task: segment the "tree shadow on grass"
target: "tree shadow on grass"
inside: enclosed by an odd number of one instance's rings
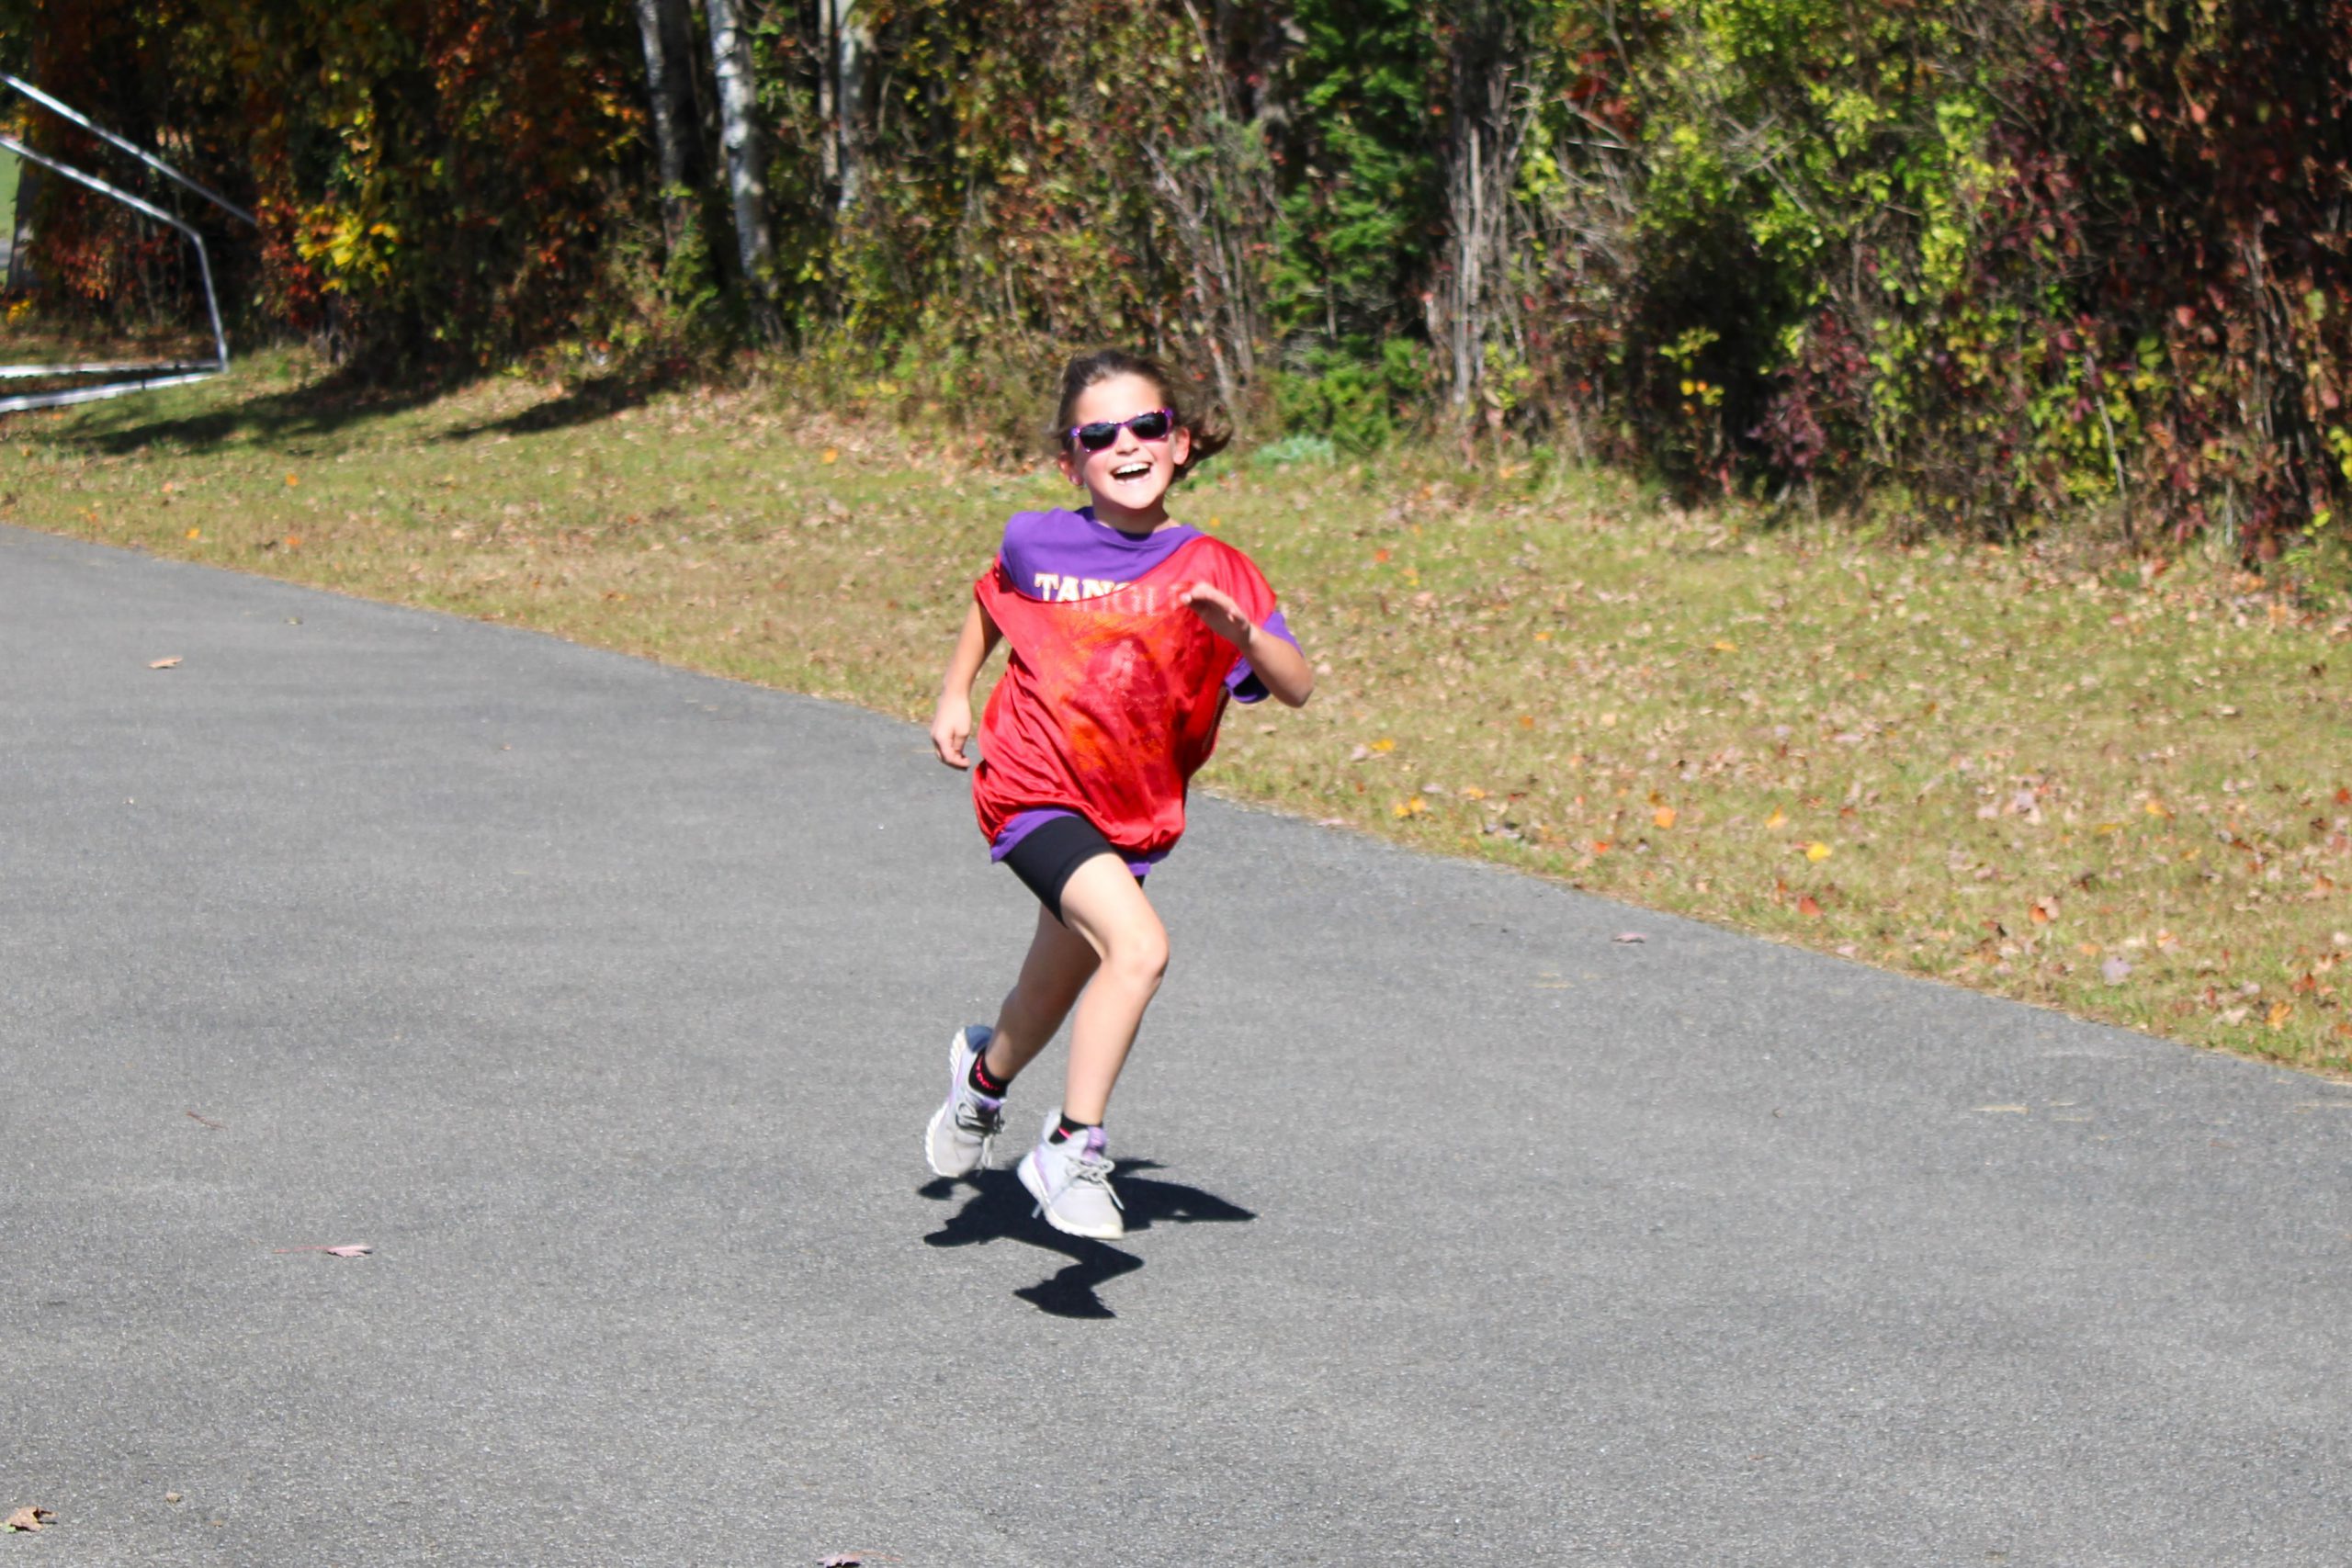
[[[126,456],[156,447],[204,453],[241,441],[297,455],[315,453],[348,428],[401,414],[431,401],[452,389],[444,384],[424,383],[389,389],[356,375],[337,374],[280,390],[256,393],[231,404],[186,416],[144,418],[141,406],[120,402],[85,415],[84,427],[70,438],[77,444],[111,456]]]
[[[968,1190],[966,1202],[923,1240],[927,1246],[943,1248],[985,1244],[1001,1239],[1016,1239],[1068,1258],[1071,1261],[1047,1278],[1013,1293],[1051,1315],[1072,1318],[1109,1318],[1116,1315],[1100,1296],[1100,1286],[1144,1266],[1141,1258],[1108,1244],[1064,1235],[1034,1213],[1036,1203],[1012,1170],[989,1170],[961,1180],[934,1179],[918,1190],[935,1201],[950,1201],[961,1188]],[[1199,1189],[1136,1174],[1161,1168],[1152,1160],[1120,1160],[1114,1175],[1129,1234],[1149,1229],[1158,1223],[1248,1222],[1255,1213]]]
[[[459,443],[486,435],[538,434],[594,423],[626,409],[639,406],[674,384],[673,378],[606,376],[574,384],[559,396],[502,419],[447,430],[437,439]]]

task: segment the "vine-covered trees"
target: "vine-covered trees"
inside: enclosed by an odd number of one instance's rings
[[[0,55],[257,208],[266,235],[235,278],[249,312],[382,367],[476,366],[570,347],[662,359],[762,337],[876,377],[917,363],[946,377],[1035,363],[1072,342],[1136,342],[1177,356],[1241,415],[1368,446],[1413,422],[1643,462],[1694,488],[1811,499],[1893,495],[1914,515],[1996,534],[2096,512],[2139,530],[2223,530],[2254,558],[2340,534],[2351,491],[2352,0],[1921,0],[1899,6],[1793,0],[604,0],[550,6],[431,0],[0,0]],[[109,240],[93,232],[50,288],[99,272]]]

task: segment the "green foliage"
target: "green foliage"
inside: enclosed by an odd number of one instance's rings
[[[1407,339],[1389,339],[1376,360],[1367,361],[1339,353],[1319,352],[1310,356],[1306,373],[1275,373],[1272,378],[1274,407],[1283,429],[1304,435],[1325,438],[1351,454],[1365,454],[1385,446],[1427,393],[1426,378],[1419,353]]]
[[[1287,332],[1317,334],[1327,349],[1354,340],[1377,340],[1414,314],[1409,309],[1428,256],[1438,209],[1430,110],[1439,90],[1430,76],[1437,11],[1418,0],[1302,0],[1289,8],[1302,40],[1285,70],[1301,111],[1288,153],[1291,187],[1282,203],[1282,250],[1275,274],[1278,321]]]
[[[260,251],[223,247],[231,290],[265,316],[386,365],[486,366],[546,348],[675,367],[714,363],[754,327],[780,318],[811,379],[853,399],[953,403],[997,432],[1026,431],[1061,355],[1104,342],[1143,345],[1184,364],[1204,399],[1360,453],[1412,426],[1467,423],[1642,466],[1687,490],[1902,507],[1906,524],[2008,536],[2074,518],[2146,540],[2209,531],[2245,556],[2324,575],[2352,520],[2352,249],[2341,216],[2352,163],[2352,0],[1923,0],[1879,7],[1816,0],[879,0],[862,10],[865,97],[852,99],[820,6],[750,11],[776,275],[737,277],[718,152],[706,125],[687,199],[653,190],[639,37],[623,0],[546,8],[457,0],[0,0],[0,59],[29,51],[37,75],[262,210]],[[59,288],[97,311],[114,269],[144,264],[126,231],[50,231]]]

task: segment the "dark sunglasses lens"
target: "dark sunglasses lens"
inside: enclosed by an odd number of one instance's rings
[[[1154,411],[1137,416],[1128,422],[1128,427],[1138,439],[1147,441],[1161,439],[1169,434],[1170,421],[1167,411]]]
[[[1110,446],[1116,438],[1119,426],[1114,423],[1101,422],[1085,424],[1076,430],[1077,440],[1083,448],[1091,452],[1103,450]]]

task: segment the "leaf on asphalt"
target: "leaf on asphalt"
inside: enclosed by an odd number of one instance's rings
[[[370,1256],[373,1251],[372,1244],[345,1244],[341,1245],[286,1247],[274,1249],[276,1255],[285,1255],[314,1252],[345,1258]]]
[[[148,666],[151,670],[165,670],[176,667],[182,662],[182,656],[169,656],[151,660]]]
[[[24,1506],[17,1509],[0,1523],[0,1529],[14,1532],[38,1532],[56,1521],[56,1514],[51,1510],[36,1506]]]
[[[189,1108],[184,1114],[209,1129],[217,1130],[223,1130],[227,1124],[206,1117]]]
[[[820,1568],[860,1568],[864,1558],[856,1552],[838,1552],[829,1554],[820,1560]]]
[[[2101,976],[2109,986],[2121,985],[2132,971],[2132,965],[2123,956],[2109,956],[2101,965]]]
[[[1623,944],[1644,943],[1648,940],[1645,932],[1628,931],[1619,933],[1611,939],[1614,942]]]
[[[2030,1108],[2023,1104],[1989,1104],[1976,1108],[1979,1113],[2030,1114]]]

